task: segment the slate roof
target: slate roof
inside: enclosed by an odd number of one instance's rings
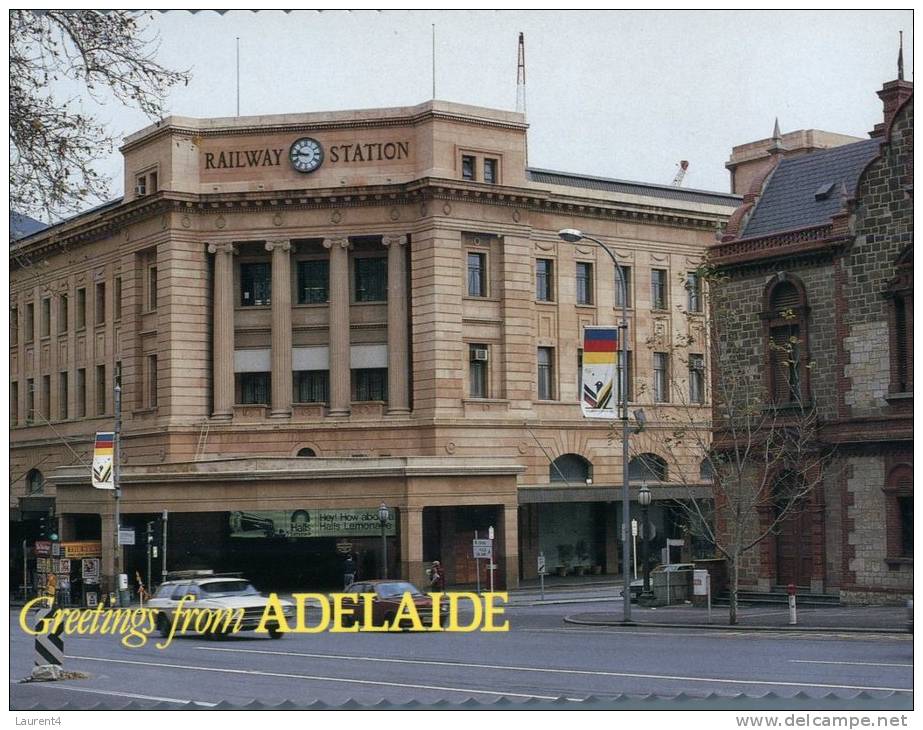
[[[526,170],[529,181],[541,184],[558,185],[610,192],[616,192],[648,197],[698,203],[735,207],[740,204],[742,198],[736,195],[709,191],[690,189],[669,185],[661,185],[582,175],[532,168]]]
[[[10,211],[10,240],[16,240],[31,235],[47,227],[47,224],[25,215]]]
[[[766,185],[740,237],[745,238],[770,235],[778,232],[824,224],[843,207],[838,188],[840,182],[845,184],[848,196],[853,197],[860,173],[877,154],[882,140],[874,138],[825,150],[782,159]],[[829,194],[821,199],[816,199],[816,193],[823,188],[829,190]]]

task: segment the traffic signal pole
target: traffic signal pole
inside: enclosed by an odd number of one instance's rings
[[[120,523],[120,495],[121,429],[121,390],[120,383],[116,382],[114,393],[114,435],[115,445],[113,456],[114,516],[114,573],[113,577],[115,594],[119,597],[116,604],[121,605],[119,584],[119,576],[122,572],[121,567]]]

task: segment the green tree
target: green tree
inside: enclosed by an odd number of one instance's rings
[[[156,120],[161,117],[168,88],[180,82],[188,83],[189,73],[168,70],[155,61],[159,38],[146,27],[150,15],[133,11],[10,10],[10,201],[12,210],[52,220],[85,208],[87,204],[107,199],[110,182],[93,169],[93,163],[111,153],[115,139],[106,126],[81,109],[75,98],[63,98],[60,88],[68,83],[78,83],[94,101],[101,103],[112,97]]]

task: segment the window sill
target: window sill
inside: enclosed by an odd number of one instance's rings
[[[900,392],[890,393],[885,396],[886,402],[892,402],[913,401],[913,391],[908,391],[906,392]]]
[[[329,300],[325,300],[324,302],[312,302],[298,303],[292,306],[294,308],[314,308],[329,307]]]
[[[506,399],[485,397],[483,398],[472,396],[462,399],[463,404],[506,404],[510,401]]]
[[[488,302],[499,302],[502,301],[498,298],[486,296],[479,296],[469,294],[462,297],[465,301]]]
[[[387,304],[387,298],[382,300],[360,301],[352,301],[351,305],[357,306],[368,305],[378,305]]]
[[[132,416],[144,416],[158,413],[158,406],[152,407],[139,409],[132,411]]]
[[[578,302],[574,305],[578,308],[589,309],[596,309],[596,304],[591,302],[589,303],[582,303]]]
[[[541,300],[535,299],[537,300],[534,300],[536,304],[541,305],[554,305],[558,303],[554,300]]]
[[[889,565],[897,566],[902,565],[913,565],[913,557],[889,557],[885,559],[885,563]]]

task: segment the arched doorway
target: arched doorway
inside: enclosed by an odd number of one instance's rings
[[[774,519],[778,519],[787,508],[787,513],[777,525],[776,548],[776,584],[785,586],[791,584],[804,587],[810,587],[813,574],[814,547],[812,518],[808,500],[801,496],[804,492],[804,482],[801,477],[788,471],[777,479],[774,486]]]

